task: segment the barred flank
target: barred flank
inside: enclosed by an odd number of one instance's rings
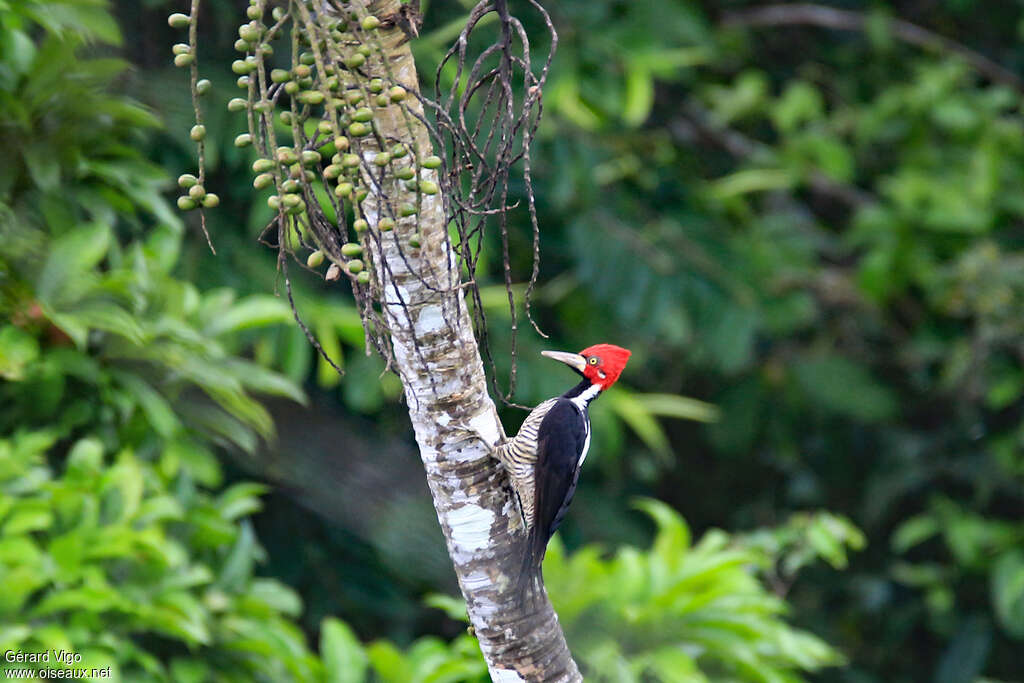
[[[495,453],[510,475],[521,507],[526,528],[533,528],[535,511],[534,506],[534,467],[537,457],[538,430],[543,419],[559,399],[555,398],[545,401],[534,408],[524,421],[518,433],[510,440],[498,446]]]

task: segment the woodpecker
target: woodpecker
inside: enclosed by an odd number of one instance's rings
[[[629,350],[610,344],[599,344],[586,348],[578,354],[543,350],[542,355],[564,363],[583,377],[580,382],[562,395],[545,401],[534,408],[524,421],[516,436],[498,445],[494,452],[510,475],[527,532],[526,549],[520,581],[521,586],[540,580],[541,565],[548,542],[560,525],[573,498],[581,467],[587,455],[591,440],[591,429],[588,411],[589,404],[617,381],[631,354]]]

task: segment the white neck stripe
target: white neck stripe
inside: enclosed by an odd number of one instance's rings
[[[585,411],[588,405],[600,392],[602,388],[600,384],[593,384],[579,395],[570,399],[573,403],[581,412]]]

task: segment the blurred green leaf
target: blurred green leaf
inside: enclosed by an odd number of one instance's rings
[[[449,618],[456,621],[469,622],[465,601],[448,595],[435,593],[429,595],[424,598],[424,605],[443,611]]]
[[[327,681],[331,683],[362,683],[365,679],[369,663],[369,658],[351,630],[345,623],[333,618],[326,618],[321,625],[321,635],[320,650],[323,658]]]
[[[404,658],[399,650],[393,644],[382,641],[378,641],[368,645],[367,652],[369,661],[374,671],[383,683],[403,683],[415,680],[412,665]]]
[[[630,126],[639,126],[646,120],[650,113],[654,98],[654,83],[652,75],[642,64],[634,62],[626,66],[625,92],[622,115],[623,121]]]
[[[279,299],[269,296],[253,295],[233,305],[221,312],[209,322],[205,330],[208,335],[215,336],[247,329],[291,321],[292,315],[290,308]]]
[[[802,389],[823,408],[839,414],[866,421],[883,420],[892,416],[896,410],[896,403],[889,390],[878,382],[861,366],[843,357],[825,355],[801,361],[793,367],[794,374]]]
[[[26,369],[38,358],[39,354],[38,344],[34,337],[12,325],[4,325],[0,330],[0,377],[15,382],[24,378]]]
[[[80,227],[54,240],[48,251],[46,262],[40,272],[36,285],[37,294],[42,301],[53,304],[65,297],[73,301],[83,296],[87,291],[78,291],[92,278],[87,272],[99,263],[106,255],[111,245],[112,233],[110,226],[98,223]]]
[[[180,429],[180,423],[169,402],[141,377],[132,373],[116,371],[110,374],[124,387],[131,393],[145,413],[152,427],[163,437],[170,437]]]
[[[719,416],[719,410],[713,405],[688,397],[669,394],[645,393],[637,393],[634,399],[652,414],[661,417],[693,420],[701,422],[715,422]]]
[[[804,81],[796,81],[789,84],[772,110],[772,117],[775,124],[779,129],[785,132],[791,132],[801,125],[819,120],[824,115],[824,105],[821,95],[813,85]]]
[[[709,188],[712,196],[720,200],[725,200],[749,194],[790,188],[795,185],[795,179],[789,171],[778,169],[750,169],[740,171],[714,181]]]
[[[991,599],[1000,623],[1014,638],[1024,638],[1024,552],[1017,550],[1011,550],[1002,554],[994,564],[991,575]]]
[[[632,394],[620,389],[620,390],[609,396],[609,404],[619,418],[623,420],[638,435],[648,448],[664,456],[668,456],[672,451],[664,431],[651,412],[638,402]]]
[[[897,553],[902,553],[936,535],[940,530],[937,520],[932,515],[918,515],[907,520],[899,527],[893,535],[891,542],[893,548]]]

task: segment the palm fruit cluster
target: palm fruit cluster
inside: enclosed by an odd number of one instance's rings
[[[214,208],[219,205],[220,199],[216,194],[206,191],[204,181],[204,143],[206,136],[206,128],[202,121],[202,113],[199,103],[199,98],[208,93],[213,85],[208,79],[199,79],[196,58],[194,18],[198,10],[198,0],[192,2],[192,13],[188,15],[180,13],[171,14],[168,18],[168,23],[173,28],[189,30],[189,42],[176,43],[172,49],[174,65],[181,68],[189,68],[192,96],[196,122],[190,131],[190,139],[197,144],[198,157],[200,161],[199,175],[184,174],[179,177],[178,184],[183,193],[177,200],[178,208],[185,211],[201,208]]]
[[[423,196],[438,193],[435,170],[442,165],[439,157],[423,155],[399,139],[385,139],[376,122],[381,113],[411,117],[405,102],[409,94],[389,71],[378,36],[381,20],[346,2],[251,0],[234,47],[240,54],[231,66],[242,94],[228,101],[227,109],[245,117],[246,129],[235,138],[235,146],[253,148],[253,187],[258,191],[271,191],[266,204],[277,213],[280,245],[291,252],[306,250],[305,266],[319,270],[328,261],[327,280],[338,280],[344,272],[357,284],[369,285],[374,236],[394,230],[396,220],[418,214]],[[171,26],[189,29],[191,42],[175,46],[175,64],[195,68],[195,6],[199,0],[193,0],[193,15],[174,14],[168,19]],[[186,193],[178,201],[183,209],[217,204],[202,187],[201,176],[183,175],[179,182]],[[381,202],[380,191],[389,182],[401,182],[406,191],[402,203]],[[198,119],[191,135],[200,145],[206,131]],[[366,212],[362,206],[374,187],[373,210]],[[420,246],[415,234],[407,242],[411,248]]]

